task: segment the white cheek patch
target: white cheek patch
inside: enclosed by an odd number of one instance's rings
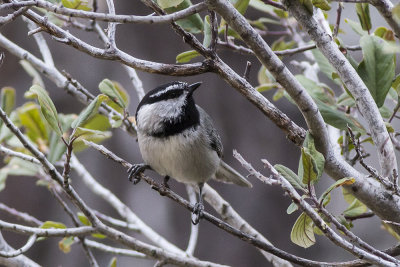
[[[180,118],[182,113],[182,109],[186,102],[186,98],[183,94],[182,96],[176,99],[171,99],[145,105],[140,108],[137,114],[137,118],[138,126],[139,130],[141,130],[145,133],[153,133],[162,130],[164,121],[175,121]]]

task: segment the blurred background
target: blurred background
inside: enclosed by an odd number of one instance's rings
[[[282,164],[297,172],[299,151],[276,126],[235,90],[214,74],[205,74],[192,77],[171,77],[138,72],[146,91],[150,90],[163,83],[175,80],[191,82],[203,81],[203,85],[196,92],[195,99],[212,117],[224,143],[224,159],[242,173],[247,174],[232,157],[232,150],[236,149],[255,167],[265,174],[260,159],[265,158],[274,164]],[[333,245],[326,238],[317,236],[317,243],[309,249],[300,248],[290,241],[291,228],[300,213],[285,214],[290,201],[279,187],[265,185],[250,177],[254,187],[250,189],[213,182],[208,183],[222,195],[242,217],[277,247],[297,255],[315,260],[334,261],[352,259],[351,255]],[[95,178],[114,193],[136,213],[142,220],[167,239],[181,248],[186,248],[190,232],[190,213],[174,202],[160,195],[143,182],[135,186],[128,182],[125,169],[104,157],[92,149],[88,149],[77,156]],[[98,94],[98,83],[106,78],[120,82],[131,96],[130,113],[135,114],[138,99],[127,74],[119,63],[96,59],[67,46],[56,42],[44,34],[53,54],[57,69],[67,71],[93,94]],[[117,44],[120,49],[138,58],[167,63],[175,63],[175,55],[190,49],[168,24],[158,25],[127,24],[117,26]],[[270,266],[259,252],[252,246],[220,230],[206,221],[200,221],[200,238],[194,255],[200,259],[235,266]],[[29,177],[8,177],[6,188],[0,194],[0,201],[20,211],[26,212],[43,221],[49,220],[62,222],[72,225],[70,220],[46,189],[35,185],[36,180]],[[89,266],[81,246],[75,244],[70,253],[64,254],[58,247],[58,237],[38,242],[26,255],[43,266]],[[32,80],[21,67],[18,59],[0,47],[5,53],[5,59],[0,71],[0,87],[11,86],[17,90],[17,104],[21,105],[26,101],[23,97],[24,92],[31,86]],[[396,243],[394,238],[382,229],[376,217],[355,222],[354,232],[379,249],[384,249]],[[112,138],[104,142],[105,146],[131,163],[142,163],[136,140],[121,130],[114,129]],[[0,28],[0,32],[17,44],[38,56],[41,56],[32,37],[27,35],[28,31],[24,22],[19,19]],[[85,107],[43,76],[47,90],[60,113],[78,113]],[[219,56],[240,74],[244,72],[247,60],[251,62],[250,83],[258,86],[257,75],[261,64],[253,57],[244,56],[227,50],[219,50]],[[70,175],[73,185],[83,199],[93,208],[118,218],[117,213],[106,203],[93,195],[74,172]],[[139,1],[115,1],[117,14],[147,15],[152,12]],[[306,127],[303,118],[296,107],[283,98],[275,104],[300,126]],[[119,256],[117,266],[154,266],[154,261],[137,259]],[[338,215],[347,207],[341,195],[341,190],[335,190],[329,209]],[[342,27],[345,33],[339,36],[349,45],[358,44],[358,36],[342,21]],[[70,29],[71,33],[96,46],[103,47],[95,34]],[[26,238],[9,232],[2,232],[8,243],[16,248],[24,244]],[[357,20],[353,4],[346,4],[342,17]],[[93,250],[101,266],[106,266],[112,256]],[[169,186],[177,193],[186,197],[184,185],[172,180]],[[324,175],[317,187],[319,194],[334,181]],[[373,28],[385,24],[372,6]],[[302,60],[302,55],[283,58],[294,73],[300,73],[298,69],[289,64],[291,60]],[[336,3],[332,3],[329,19],[331,24],[336,20]],[[256,19],[261,14],[250,7],[246,14],[247,18]],[[0,212],[0,219],[8,221],[16,220]],[[104,1],[99,1],[99,11],[107,11]],[[264,96],[272,101],[273,92],[265,92]],[[162,180],[155,172],[147,172],[149,176]],[[270,44],[279,37],[272,36],[266,40]],[[206,211],[214,213],[211,207],[206,204]],[[360,53],[354,53],[355,58],[360,59]],[[268,30],[282,30],[276,26]],[[131,233],[141,239],[140,235]]]

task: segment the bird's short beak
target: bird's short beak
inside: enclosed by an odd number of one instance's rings
[[[189,94],[193,94],[193,93],[202,83],[203,82],[199,82],[192,84],[188,86]]]

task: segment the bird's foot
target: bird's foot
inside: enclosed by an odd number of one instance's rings
[[[204,205],[200,202],[199,202],[195,204],[194,207],[192,214],[195,215],[195,218],[193,219],[192,220],[193,225],[197,225],[202,217],[203,217]]]
[[[127,172],[129,174],[128,177],[129,181],[133,182],[133,184],[135,184],[139,183],[141,179],[140,176],[146,169],[150,168],[149,166],[143,163],[141,164],[135,164],[130,167]]]
[[[170,188],[168,184],[168,182],[170,178],[169,176],[165,176],[162,184],[165,188],[169,189]]]

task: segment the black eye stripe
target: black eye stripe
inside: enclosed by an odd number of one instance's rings
[[[138,111],[142,106],[146,104],[150,104],[165,100],[176,98],[182,95],[187,87],[187,83],[181,82],[170,82],[172,83],[165,84],[158,87],[150,91],[144,96],[142,100],[139,104],[136,111],[136,116]]]

